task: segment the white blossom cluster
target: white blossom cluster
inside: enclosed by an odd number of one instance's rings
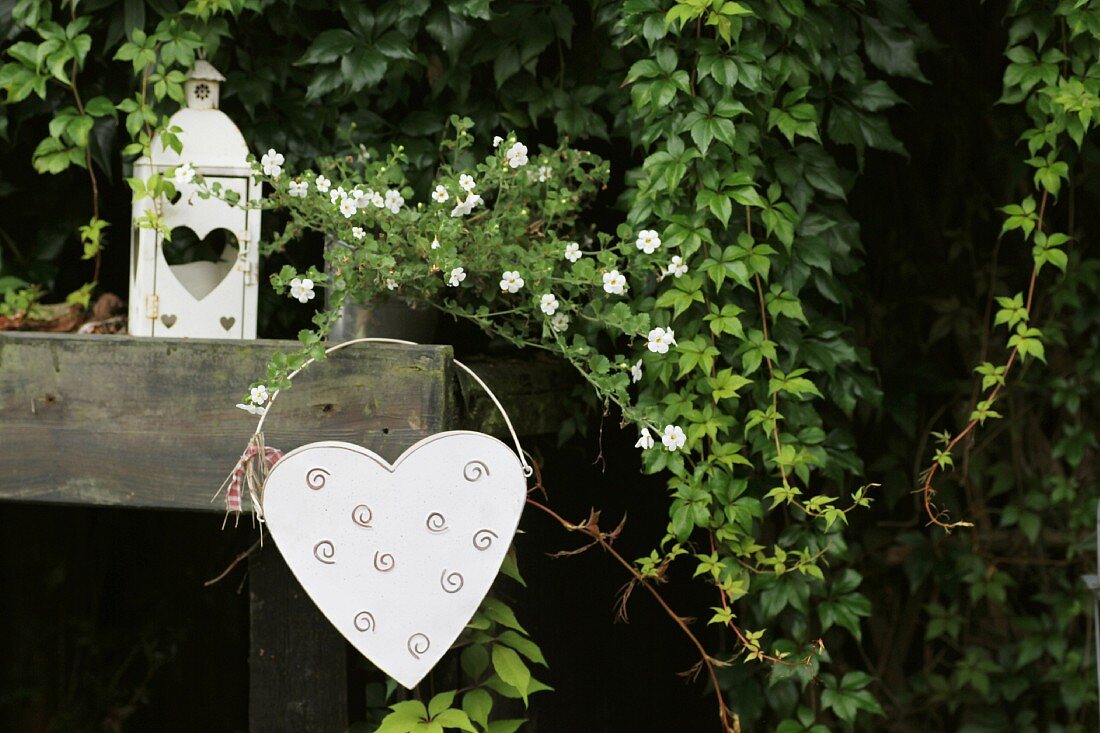
[[[351,239],[365,241],[369,232],[358,220],[361,211],[372,208],[399,214],[407,203],[402,192],[394,187],[381,190],[353,188],[349,191],[320,173],[313,178],[308,174],[288,182],[286,192],[291,199],[305,200],[314,191],[348,221]],[[486,205],[473,172],[462,172],[455,178],[437,179],[426,204],[412,204],[413,212],[426,212],[433,206],[449,207],[449,217],[455,219],[471,216],[478,207]],[[548,288],[532,296],[531,302],[545,318],[550,334],[561,334],[569,330],[576,307]],[[655,447],[658,438],[667,451],[680,451],[687,445],[687,436],[680,426],[670,424],[660,428],[651,424],[641,428],[635,447],[645,450]],[[492,143],[505,172],[526,166],[530,161],[528,146],[512,138],[495,136]],[[625,296],[630,289],[626,274],[606,264],[596,275],[591,288],[601,288],[604,296]],[[446,264],[432,260],[432,273],[439,272],[446,288],[477,288],[478,278],[468,283],[468,273],[463,264],[452,259]],[[666,356],[677,344],[674,329],[658,325],[647,332],[645,342],[648,359]],[[501,271],[498,290],[505,296],[516,295],[528,285],[520,271],[523,263],[517,262]],[[637,252],[648,256],[656,254],[663,244],[660,233],[653,229],[640,229],[633,243]],[[276,181],[282,175],[286,157],[270,148],[254,166]],[[295,277],[289,283],[289,295],[304,305],[315,298],[315,283],[311,278]],[[666,264],[656,266],[657,278],[686,276],[690,269],[681,254],[670,254]],[[255,414],[263,414],[270,397],[265,386],[251,388],[246,402],[237,406]],[[539,165],[525,173],[526,181],[552,184],[553,169],[539,160]],[[560,256],[571,265],[579,263],[586,254],[578,241],[564,243]],[[622,363],[618,367],[628,373],[632,384],[640,383],[646,374],[643,358],[631,364]],[[173,171],[173,180],[182,185],[191,182],[197,175],[192,165],[184,162]],[[392,270],[381,281],[388,290],[397,290],[400,286]],[[426,257],[433,258],[441,246],[438,236],[433,236]],[[604,252],[598,251],[587,255],[603,261]],[[576,267],[572,273],[586,272],[584,268]],[[543,284],[540,274],[533,285]],[[445,215],[448,209],[442,208],[437,215]]]

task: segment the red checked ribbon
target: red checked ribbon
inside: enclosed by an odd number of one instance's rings
[[[242,513],[243,486],[248,465],[257,455],[261,448],[254,443],[250,443],[231,474],[225,497],[226,512]],[[283,456],[283,451],[266,445],[263,449],[263,475],[267,474],[271,469]]]

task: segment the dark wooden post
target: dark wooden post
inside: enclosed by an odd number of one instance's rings
[[[346,674],[347,653],[345,640],[323,616],[303,590],[272,543],[268,543],[249,558],[250,632],[249,687],[249,728],[252,733],[310,732],[323,733],[340,733],[348,727],[348,714]]]

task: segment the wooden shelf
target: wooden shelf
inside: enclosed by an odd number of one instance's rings
[[[258,418],[233,407],[276,352],[295,350],[297,342],[179,340],[108,336],[0,333],[0,500],[223,512],[224,503],[210,501],[253,433]],[[360,344],[340,351],[298,376],[264,425],[267,444],[287,450],[318,439],[343,440],[367,446],[391,461],[420,438],[450,428],[478,429],[504,437],[504,424],[488,396],[453,365],[451,347]],[[249,557],[250,631],[250,733],[342,732],[347,727],[346,643],[307,598],[271,544]],[[556,432],[568,409],[569,369],[539,361],[472,359],[466,362],[489,384],[508,411],[521,435]]]
[[[0,500],[51,502],[222,511],[223,504],[209,501],[246,444],[258,418],[234,407],[274,353],[296,349],[296,341],[225,341],[18,333],[0,335]],[[343,440],[364,445],[392,461],[409,445],[432,433],[458,426],[503,435],[503,424],[487,396],[471,381],[457,378],[450,347],[361,344],[335,353],[327,363],[309,368],[281,398],[265,426],[267,444],[286,449],[319,439]],[[565,410],[563,396],[571,385],[558,368],[542,363],[474,359],[469,364],[496,391],[523,435],[556,432]]]

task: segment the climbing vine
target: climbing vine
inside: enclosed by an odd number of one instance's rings
[[[859,636],[859,618],[870,613],[855,570],[843,567],[847,513],[870,504],[872,486],[860,484],[850,439],[837,423],[827,426],[819,404],[849,415],[857,402],[876,399],[867,364],[839,319],[850,297],[838,274],[857,268],[858,227],[842,208],[850,180],[824,143],[900,150],[880,113],[899,101],[885,81],[869,78],[860,53],[859,16],[839,8],[813,9],[797,4],[701,2],[674,5],[637,3],[617,22],[616,35],[625,55],[637,56],[625,75],[632,103],[626,132],[646,154],[626,195],[627,218],[613,236],[601,233],[582,245],[569,220],[556,220],[553,201],[579,201],[557,187],[567,181],[560,164],[571,157],[545,149],[537,158],[512,135],[497,138],[493,155],[463,171],[449,162],[429,186],[434,200],[403,206],[413,192],[397,157],[369,166],[355,177],[340,169],[284,175],[281,155],[271,150],[257,166],[295,213],[291,233],[312,223],[348,245],[366,279],[351,275],[346,254],[331,257],[334,290],[363,300],[393,292],[430,301],[520,346],[553,350],[578,368],[599,398],[637,427],[645,471],[667,473],[671,501],[668,531],[638,563],[634,583],[655,585],[682,563],[715,588],[711,624],[729,631],[738,648],[732,655],[703,651],[700,662],[717,695],[717,715],[728,731],[759,715],[744,700],[763,697],[752,677],[726,673],[734,664],[763,662],[776,684],[796,693],[771,713],[790,724],[797,716],[854,722],[860,713],[882,714],[864,672],[823,672],[824,636],[834,628]],[[887,40],[908,52],[890,71],[915,71],[915,44],[902,31],[907,15],[863,18],[873,29],[865,55],[874,60]],[[265,389],[284,386],[285,369],[303,360],[321,336],[303,334],[308,349],[272,367]],[[286,269],[275,278],[276,288],[312,288],[322,275]],[[815,58],[847,50],[842,68],[821,70]],[[454,160],[469,146],[468,121],[459,121]],[[781,41],[795,28],[819,44],[786,45]],[[493,214],[459,209],[474,194]],[[329,218],[316,219],[316,207],[329,206]],[[825,687],[819,696],[810,684],[816,676]]]
[[[931,523],[946,529],[974,526],[971,521],[951,519],[932,502],[936,492],[933,483],[937,473],[954,465],[953,451],[977,428],[1004,416],[994,408],[1015,366],[1033,358],[1046,362],[1042,330],[1035,324],[1034,311],[1037,284],[1044,269],[1065,272],[1069,259],[1067,249],[1072,236],[1051,226],[1051,212],[1090,129],[1094,127],[1094,112],[1100,105],[1100,81],[1094,77],[1100,40],[1095,24],[1099,16],[1090,2],[1052,4],[1039,2],[1013,2],[1012,19],[1002,102],[1024,106],[1032,125],[1020,135],[1029,153],[1026,163],[1033,171],[1033,190],[1020,201],[1001,208],[1005,218],[1000,234],[1012,243],[1016,232],[1031,249],[1032,267],[1025,290],[997,297],[993,325],[1007,328],[1006,357],[999,365],[985,359],[974,368],[981,377],[981,392],[964,427],[956,433],[944,432],[935,436],[942,445],[921,477],[924,506]],[[1027,531],[1032,535],[1039,530],[1035,524]]]

